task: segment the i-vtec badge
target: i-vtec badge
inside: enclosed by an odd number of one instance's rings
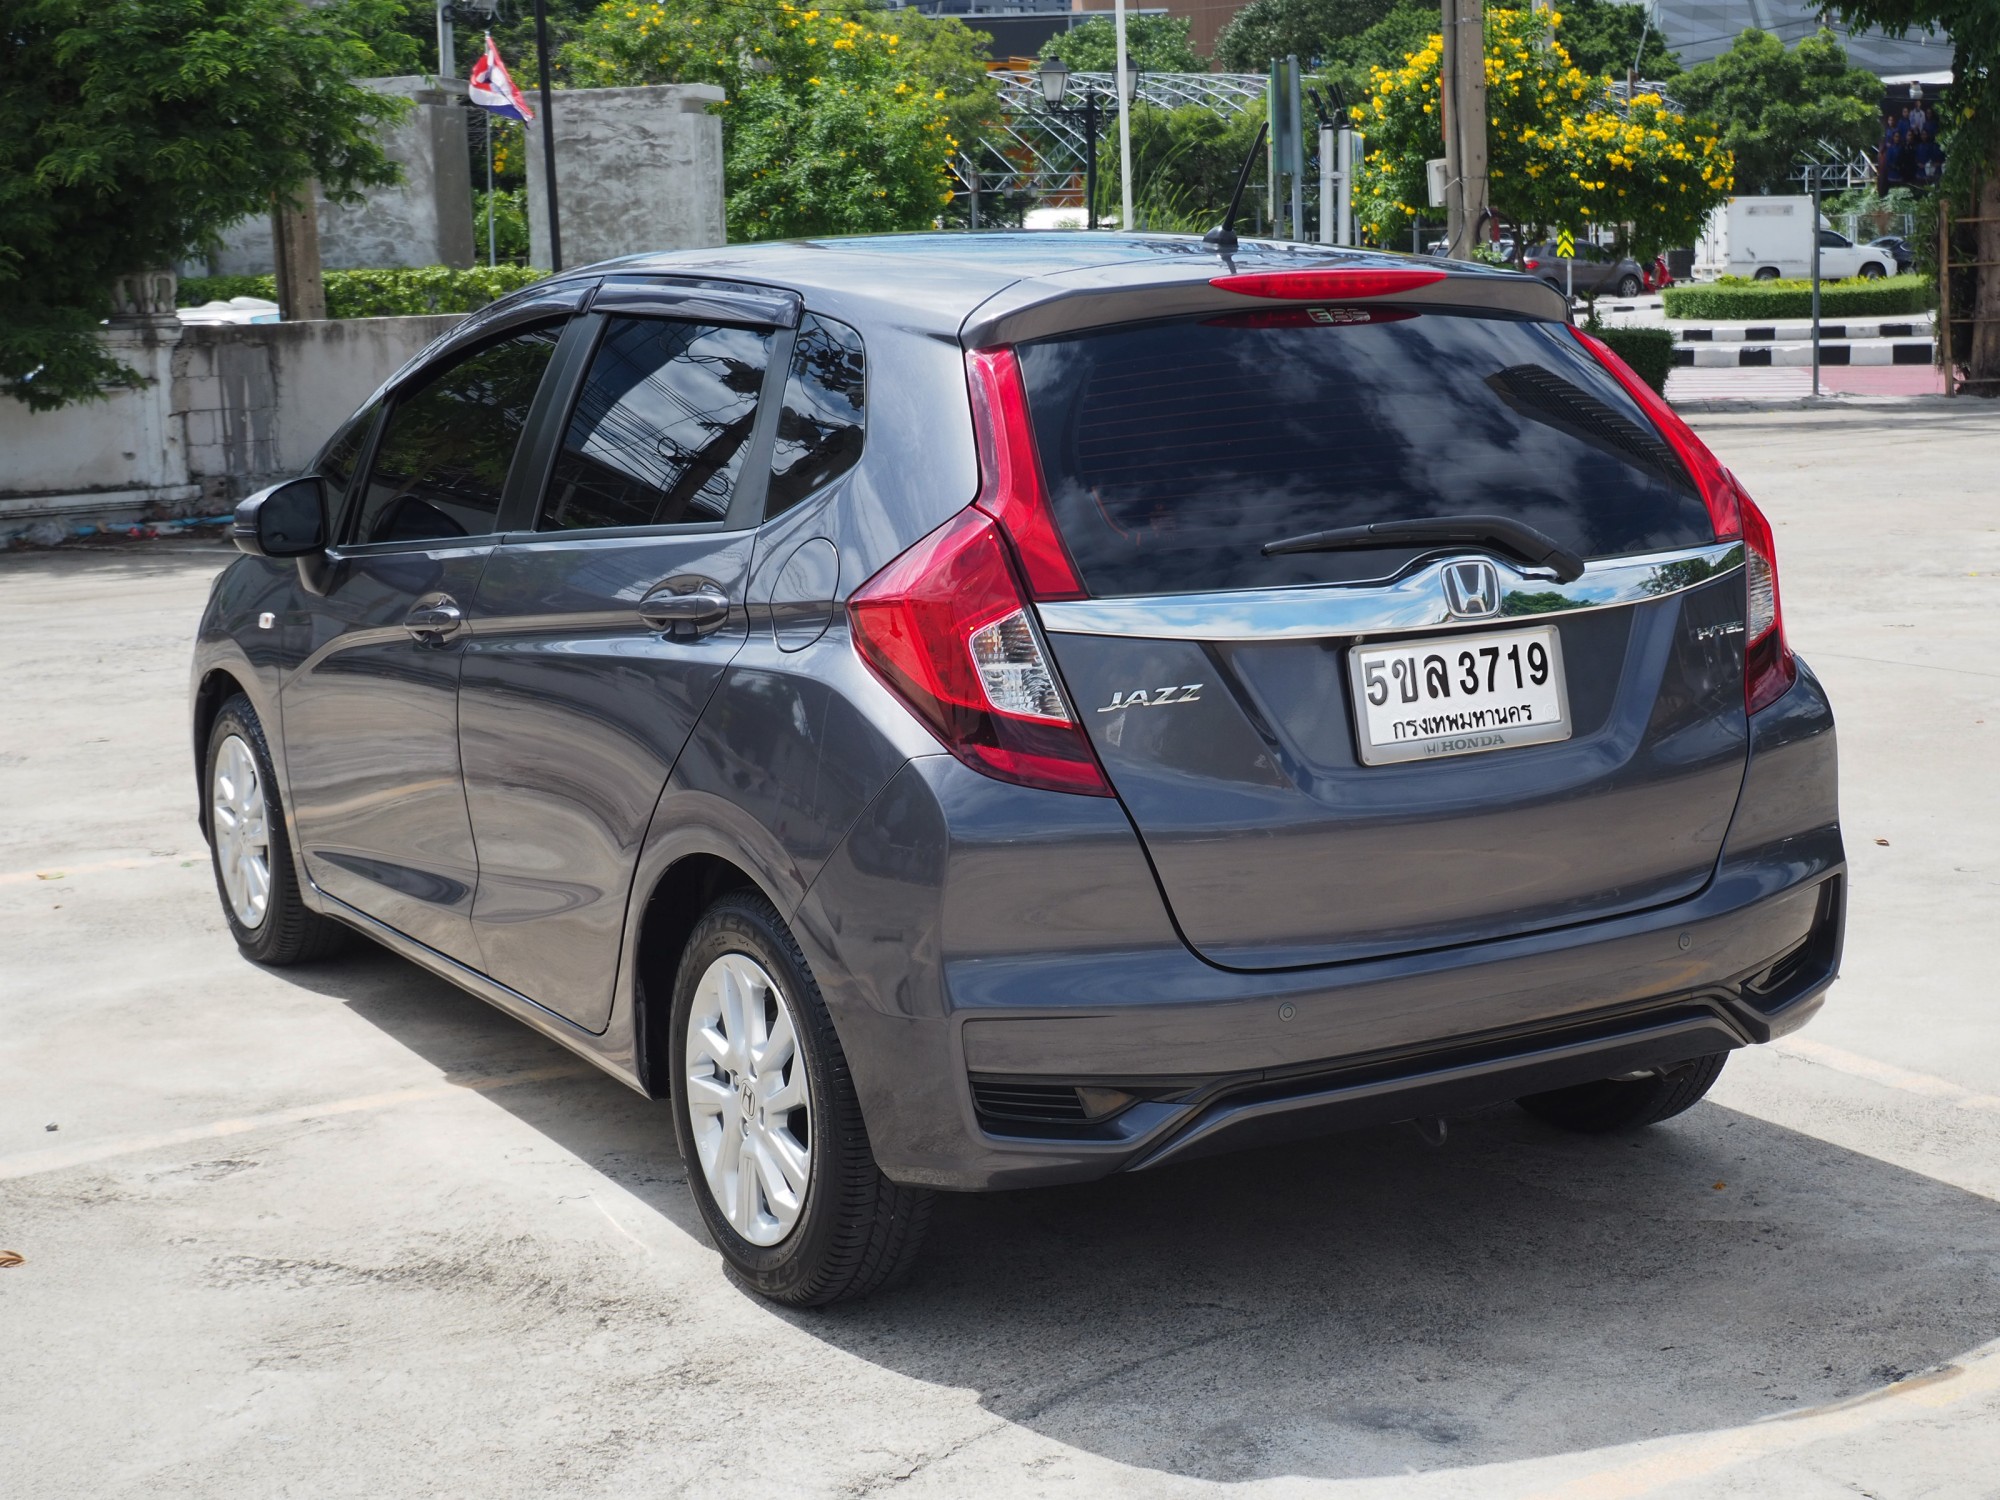
[[[1099,708],[1097,712],[1108,713],[1128,708],[1170,706],[1197,702],[1204,683],[1165,687],[1154,690],[1138,689],[1128,693],[1114,692],[1111,703]]]

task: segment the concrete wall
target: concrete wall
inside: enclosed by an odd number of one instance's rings
[[[416,107],[402,122],[386,129],[381,141],[386,154],[403,168],[403,181],[394,187],[369,190],[359,205],[342,206],[318,197],[318,228],[322,265],[327,270],[414,267],[440,264],[466,268],[474,263],[475,252],[466,107],[450,94],[426,90],[421,76],[363,80],[370,89],[414,101]],[[274,265],[269,215],[242,220],[227,232],[220,250],[205,263],[187,267],[188,274],[270,274]]]
[[[631,253],[714,246],[724,243],[722,123],[708,108],[725,97],[717,86],[691,84],[609,89],[561,90],[553,96],[554,137],[563,261],[569,268]],[[551,266],[543,167],[542,124],[529,126],[526,157],[532,265]]]
[[[378,386],[426,344],[461,321],[462,314],[417,317],[336,320],[250,325],[198,325],[185,328],[173,366],[172,409],[182,426],[189,475],[210,499],[232,501],[271,481],[300,472],[333,430]]]
[[[52,540],[79,525],[222,513],[246,493],[301,470],[339,423],[413,355],[462,319],[456,315],[245,325],[181,325],[177,319],[153,319],[104,332],[109,350],[147,379],[143,387],[108,391],[105,399],[41,414],[0,395],[0,544],[27,532]]]
[[[78,520],[144,514],[154,506],[176,511],[199,498],[201,490],[188,473],[183,433],[166,400],[180,336],[179,321],[167,317],[109,329],[101,337],[107,351],[147,382],[139,387],[107,389],[104,399],[37,414],[10,396],[0,394],[0,542],[30,526],[60,516]]]

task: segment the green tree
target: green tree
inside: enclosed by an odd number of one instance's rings
[[[1707,211],[1728,197],[1732,184],[1729,155],[1706,124],[1670,110],[1658,95],[1641,94],[1626,111],[1613,105],[1607,80],[1573,67],[1560,41],[1560,15],[1489,9],[1486,13],[1485,63],[1488,82],[1490,204],[1532,239],[1553,226],[1630,225],[1630,248],[1641,257],[1693,239]],[[1443,154],[1439,109],[1440,38],[1435,33],[1399,67],[1376,70],[1369,99],[1351,111],[1368,144],[1359,177],[1362,218],[1382,240],[1398,235],[1425,201],[1425,162]]]
[[[1190,20],[1164,15],[1129,15],[1127,19],[1127,51],[1142,70],[1153,72],[1205,72],[1208,66],[1189,41]],[[1114,20],[1100,16],[1052,36],[1042,47],[1039,55],[1045,59],[1058,57],[1072,69],[1081,72],[1114,72],[1116,57],[1116,33]]]
[[[1295,55],[1308,65],[1330,58],[1333,43],[1359,36],[1398,8],[1397,0],[1251,0],[1218,35],[1215,52],[1218,63],[1228,71],[1264,72],[1272,59]],[[1429,5],[1430,28],[1438,26],[1438,5]]]
[[[1575,66],[1587,74],[1623,79],[1636,60],[1639,78],[1661,80],[1681,72],[1677,56],[1668,49],[1657,25],[1648,24],[1648,7],[1623,0],[1556,0],[1564,46]]]
[[[1374,70],[1401,68],[1410,55],[1423,49],[1429,39],[1439,31],[1440,11],[1436,4],[1418,4],[1403,0],[1362,32],[1330,41],[1325,48],[1320,63],[1322,77],[1336,85],[1349,102],[1367,97]]]
[[[1788,50],[1778,38],[1753,28],[1742,33],[1727,53],[1691,69],[1673,82],[1673,92],[1686,106],[1714,121],[1735,158],[1738,192],[1799,192],[1794,173],[1801,157],[1815,154],[1816,143],[1823,140],[1849,151],[1872,148],[1879,134],[1878,108],[1883,88],[1875,74],[1848,65],[1845,49],[1827,29]]]
[[[950,166],[958,146],[994,101],[974,36],[955,20],[873,9],[857,0],[827,0],[818,6],[748,6],[732,0],[633,0],[602,5],[588,25],[562,52],[571,86],[617,86],[704,81],[722,86],[727,224],[732,240],[905,230],[932,224],[952,198]]]
[[[1193,105],[1167,110],[1142,105],[1133,110],[1132,141],[1135,216],[1143,228],[1159,231],[1204,232],[1218,224],[1262,118],[1261,112],[1246,111],[1228,119],[1205,107]],[[1118,145],[1114,134],[1099,142],[1100,211],[1116,212],[1117,201]],[[1263,180],[1254,173],[1253,189],[1261,195]]]
[[[376,141],[378,127],[406,107],[351,81],[384,70],[400,55],[381,0],[336,0],[319,6],[288,0],[9,0],[0,52],[0,385],[33,408],[46,409],[98,395],[103,385],[133,378],[103,352],[92,331],[109,310],[110,284],[120,274],[178,263],[239,218],[269,211],[274,195],[293,199],[315,177],[336,201],[396,178]]]
[[[1944,194],[1961,216],[1977,218],[1969,260],[1980,262],[1978,270],[1953,275],[1953,286],[1967,285],[1963,300],[1954,295],[1953,316],[1974,318],[1969,344],[1960,340],[1973,390],[2000,396],[2000,269],[2000,174],[2000,7],[1991,0],[1825,0],[1828,14],[1850,26],[1878,25],[1896,36],[1931,27],[1948,34],[1954,50],[1953,82],[1945,96],[1938,139],[1945,152]]]

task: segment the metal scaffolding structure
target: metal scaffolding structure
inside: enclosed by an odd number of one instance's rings
[[[960,159],[961,177],[977,168],[984,192],[1031,192],[1047,200],[1080,202],[1087,149],[1081,119],[1074,111],[1052,111],[1045,105],[1036,72],[1009,70],[990,74],[1000,88],[1001,122]],[[1197,105],[1226,119],[1265,108],[1267,75],[1215,73],[1140,73],[1136,102],[1167,110]],[[1070,74],[1071,91],[1093,90],[1099,95],[1107,132],[1119,113],[1114,76],[1108,72],[1078,72]]]

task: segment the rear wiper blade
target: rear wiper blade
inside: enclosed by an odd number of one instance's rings
[[[1544,533],[1510,517],[1491,514],[1414,518],[1317,531],[1266,543],[1260,551],[1267,556],[1299,553],[1446,543],[1467,544],[1490,550],[1535,567],[1553,569],[1557,582],[1568,583],[1584,574],[1585,561]]]

